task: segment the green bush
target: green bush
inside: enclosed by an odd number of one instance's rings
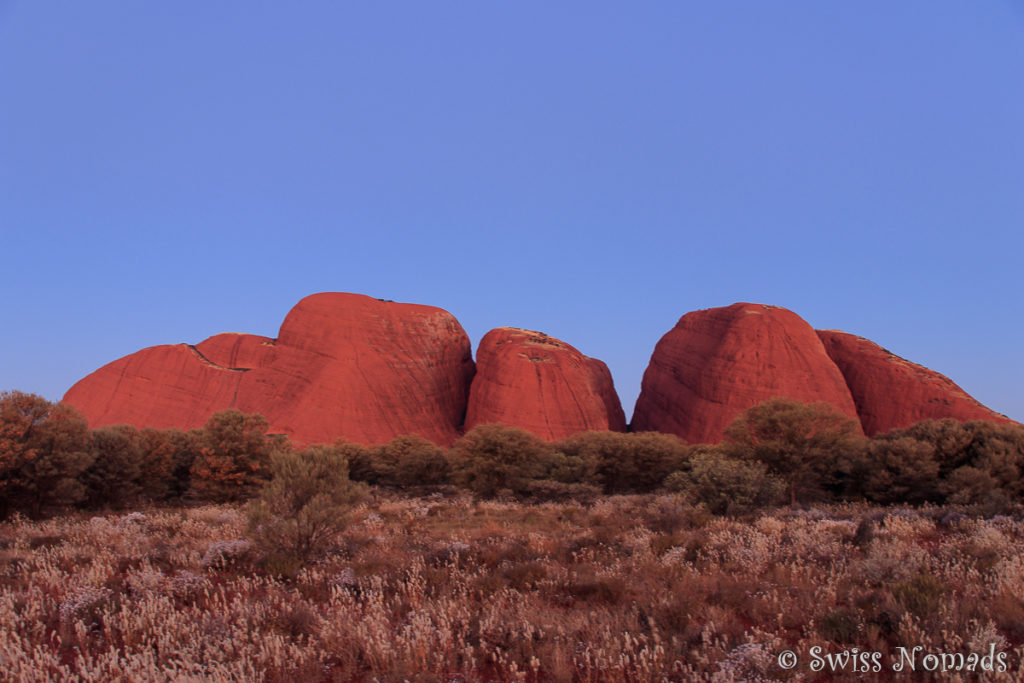
[[[493,497],[501,490],[508,489],[517,494],[522,495],[527,493],[528,483],[532,480],[544,478],[550,469],[554,454],[552,447],[534,435],[524,430],[497,424],[483,424],[475,427],[458,440],[449,452],[452,479],[457,484],[485,497]]]
[[[370,467],[374,483],[398,486],[437,485],[449,483],[448,461],[444,450],[428,440],[416,434],[396,437],[388,443],[373,449],[369,454]]]
[[[1024,495],[1024,426],[978,421],[961,422],[948,418],[940,420],[925,420],[909,427],[877,436],[874,441],[880,443],[908,443],[912,440],[922,445],[920,449],[932,449],[937,470],[937,492],[933,498],[957,504],[981,505],[996,513]]]
[[[786,482],[788,496],[791,502],[820,500],[843,491],[863,451],[863,438],[857,421],[839,412],[831,405],[824,403],[807,404],[777,397],[749,409],[735,419],[726,430],[722,447],[729,456],[765,463],[770,473],[780,477]]]
[[[348,442],[343,439],[337,439],[332,445],[340,455],[346,459],[349,469],[349,478],[353,481],[374,484],[378,484],[378,472],[374,465],[374,449],[368,447],[358,443]]]
[[[691,458],[688,470],[674,472],[665,481],[666,488],[680,494],[684,501],[692,505],[703,503],[713,514],[736,514],[777,504],[781,501],[786,487],[781,479],[768,473],[766,466],[759,462],[743,461],[729,458],[710,450],[695,455]]]
[[[672,435],[650,432],[630,434],[607,431],[588,431],[571,436],[555,444],[556,449],[569,459],[566,465],[570,471],[574,465],[582,482],[600,487],[605,493],[650,492],[660,487],[667,475],[683,466],[688,456],[688,448],[681,440]]]
[[[941,499],[938,463],[935,458],[935,447],[931,444],[908,437],[894,439],[872,439],[865,444],[863,463],[856,469],[854,490],[873,501],[885,504],[896,503],[907,503],[914,504],[937,501]]]
[[[96,428],[90,432],[89,448],[93,464],[79,477],[86,488],[85,504],[91,507],[106,505],[122,506],[135,500],[141,491],[140,481],[143,469],[143,454],[139,431],[133,427],[125,425]]]
[[[138,484],[144,498],[153,501],[162,501],[168,499],[173,493],[175,486],[174,480],[178,454],[177,441],[180,437],[175,436],[176,430],[160,430],[149,428],[142,428],[138,434],[138,444],[141,454],[141,463]]]
[[[298,453],[280,449],[270,456],[271,479],[263,487],[258,498],[250,503],[248,516],[250,536],[256,546],[265,553],[267,569],[276,574],[286,574],[321,556],[337,533],[344,529],[351,507],[365,495],[365,487],[349,480],[347,462],[337,448],[322,445],[311,447]]]

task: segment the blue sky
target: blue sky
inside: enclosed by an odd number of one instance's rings
[[[1024,10],[1016,1],[915,0],[826,3],[819,0],[691,2],[261,2],[180,0],[169,3],[0,0],[0,256],[5,294],[0,300],[0,389],[18,388],[56,399],[79,378],[119,356],[159,343],[196,342],[223,330],[272,335],[293,303],[317,291],[347,291],[446,308],[460,320],[474,344],[492,327],[511,325],[544,331],[609,364],[628,417],[654,344],[687,311],[747,300],[790,307],[816,327],[846,329],[947,375],[991,408],[1024,420],[1022,258],[1024,251]]]

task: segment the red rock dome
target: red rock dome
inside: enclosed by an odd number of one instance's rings
[[[570,345],[542,333],[510,327],[503,327],[489,331],[482,340],[477,352],[477,373],[472,383],[466,417],[466,430],[483,423],[497,422],[525,429],[545,439],[557,440],[578,432],[590,430],[624,431],[626,426],[624,415],[608,369],[603,362],[586,356]]]
[[[895,355],[867,339],[839,331],[826,330],[818,332],[826,351],[844,375],[859,413],[864,432],[870,436],[897,428],[906,427],[926,419],[954,418],[963,421],[978,419],[1000,422],[1013,422],[1007,418],[987,408],[971,397],[947,377]]]
[[[632,422],[633,431],[659,431],[675,434],[692,443],[711,443],[719,441],[730,422],[743,411],[771,398],[782,397],[804,402],[825,401],[852,418],[857,418],[856,407],[842,374],[829,357],[820,339],[811,326],[794,313],[783,308],[758,304],[738,303],[727,307],[702,310],[686,314],[657,344],[643,379]]]
[[[444,310],[428,306],[387,302],[358,294],[324,293],[306,297],[289,312],[276,340],[250,335],[220,334],[195,346],[183,345],[150,347],[102,367],[73,386],[62,399],[80,410],[92,427],[125,423],[139,426],[190,428],[201,426],[216,411],[233,408],[265,415],[270,423],[270,432],[285,433],[299,443],[328,442],[340,437],[364,443],[382,443],[398,435],[415,433],[441,444],[449,444],[457,438],[474,369],[468,337],[455,318]]]

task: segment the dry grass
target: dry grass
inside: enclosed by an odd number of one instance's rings
[[[843,506],[797,513],[782,509],[745,521],[714,518],[665,496],[619,496],[600,499],[594,505],[478,502],[467,497],[399,498],[380,494],[359,508],[324,560],[286,579],[272,579],[244,537],[245,516],[235,507],[148,510],[130,515],[65,517],[35,523],[20,518],[0,525],[0,679],[23,681],[80,680],[115,681],[211,680],[264,681],[494,681],[831,680],[835,675],[777,668],[775,657],[783,648],[806,654],[816,644],[832,652],[855,647],[890,655],[897,646],[919,645],[936,652],[984,652],[990,642],[1008,653],[1011,670],[1001,678],[1019,680],[1024,640],[1024,521],[943,517],[937,512]],[[857,529],[862,519],[878,518],[873,534]]]

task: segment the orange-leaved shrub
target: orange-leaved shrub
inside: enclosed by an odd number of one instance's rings
[[[200,499],[218,502],[236,501],[251,498],[269,477],[270,454],[277,444],[284,443],[282,439],[270,438],[267,434],[268,422],[262,415],[246,414],[235,409],[215,413],[198,434],[198,451],[190,467],[190,481],[191,493]]]
[[[16,391],[0,392],[0,519],[17,510],[39,517],[46,508],[64,506],[79,502],[85,496],[85,489],[78,477],[92,464],[87,423],[74,408],[65,404],[54,404],[37,395]]]

